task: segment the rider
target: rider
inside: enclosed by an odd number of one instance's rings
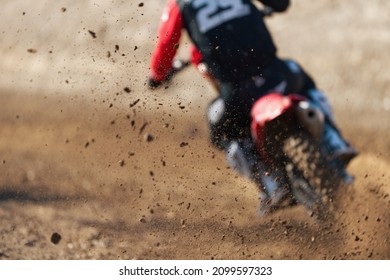
[[[335,125],[330,107],[324,94],[317,89],[314,82],[298,64],[291,60],[282,60],[277,57],[275,45],[263,19],[265,15],[249,0],[168,0],[161,18],[158,34],[158,41],[152,56],[150,73],[148,82],[150,89],[155,89],[165,81],[171,72],[173,60],[177,51],[183,29],[185,29],[199,53],[194,56],[196,62],[207,66],[206,72],[217,85],[219,95],[209,106],[207,114],[211,143],[226,152],[228,163],[237,171],[253,180],[260,189],[260,214],[268,213],[279,207],[286,197],[287,192],[279,170],[266,166],[258,154],[251,138],[250,125],[250,110],[255,100],[269,92],[292,93],[299,93],[310,99],[312,103],[322,110],[327,119],[326,133],[331,139],[333,154],[348,162],[355,154],[355,150],[343,139]],[[283,12],[289,7],[289,0],[259,0],[266,8],[275,12]]]

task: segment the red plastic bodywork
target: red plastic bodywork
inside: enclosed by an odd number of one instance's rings
[[[291,114],[295,106],[301,101],[306,100],[303,96],[295,94],[290,94],[286,96],[279,93],[271,93],[262,97],[256,101],[252,108],[251,113],[252,120],[251,127],[252,135],[257,145],[259,152],[266,161],[269,157],[264,149],[265,145],[267,131],[266,130],[266,124],[271,121],[279,117],[284,114]]]

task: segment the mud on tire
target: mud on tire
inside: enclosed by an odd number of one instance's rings
[[[290,136],[285,140],[282,149],[286,162],[287,172],[291,182],[292,193],[299,204],[303,204],[310,213],[318,219],[322,219],[329,215],[329,211],[332,207],[333,198],[341,179],[337,175],[337,169],[331,166],[331,163],[326,159],[325,154],[319,149],[319,145],[307,134],[302,132]]]

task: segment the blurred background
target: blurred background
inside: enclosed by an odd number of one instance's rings
[[[0,0],[0,217],[2,224],[0,231],[0,259],[335,259],[390,259],[389,239],[390,123],[390,2],[386,0],[354,1],[320,0],[312,1],[292,0],[290,9],[286,13],[274,15],[267,20],[281,57],[294,59],[300,63],[330,99],[340,126],[345,135],[362,152],[349,169],[357,177],[354,186],[346,190],[340,200],[339,214],[328,228],[320,228],[309,219],[303,209],[290,209],[260,220],[256,213],[257,195],[255,187],[226,168],[223,156],[208,145],[204,112],[208,102],[216,96],[209,84],[192,67],[179,74],[169,87],[151,93],[145,85],[159,21],[165,2],[160,0],[116,1],[61,0],[51,1]],[[178,55],[183,58],[188,57],[189,39],[184,35]]]

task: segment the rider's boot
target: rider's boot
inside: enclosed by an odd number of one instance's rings
[[[241,139],[238,141],[232,141],[226,151],[227,160],[232,169],[254,182],[258,186],[260,203],[259,212],[261,216],[272,212],[277,209],[290,204],[289,199],[287,186],[285,176],[281,175],[276,169],[270,170],[260,156],[251,138]]]
[[[356,157],[358,153],[356,149],[349,144],[341,135],[340,131],[336,127],[330,123],[326,122],[324,128],[324,144],[326,148],[329,152],[329,154],[332,159],[336,159],[344,165],[342,166],[347,166],[350,161],[355,157]]]
[[[311,101],[313,105],[320,109],[325,116],[324,137],[324,144],[328,151],[331,157],[338,160],[345,166],[358,154],[357,150],[348,142],[343,138],[340,131],[337,127],[335,123],[334,116],[329,103],[325,95],[320,91],[314,88],[309,90],[305,94]]]

